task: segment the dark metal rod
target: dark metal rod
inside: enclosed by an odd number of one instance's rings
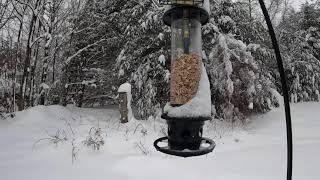
[[[190,22],[189,15],[189,9],[185,8],[183,10],[183,26],[182,24],[183,32],[183,42],[184,52],[185,54],[189,54],[190,39],[190,35],[189,20]]]
[[[292,171],[293,151],[292,128],[291,116],[290,109],[289,94],[287,85],[286,76],[283,65],[283,63],[279,47],[272,23],[270,19],[269,15],[264,2],[263,0],[259,0],[259,3],[261,7],[263,13],[269,30],[269,34],[271,38],[275,53],[277,61],[279,71],[281,80],[283,95],[284,99],[284,103],[286,119],[286,123],[287,143],[287,180],[292,180]]]

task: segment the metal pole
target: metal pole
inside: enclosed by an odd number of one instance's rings
[[[287,180],[292,180],[292,171],[293,151],[292,128],[289,97],[289,93],[287,85],[286,76],[283,65],[283,63],[279,47],[275,33],[267,10],[265,4],[263,0],[259,0],[260,5],[263,13],[269,30],[269,34],[271,38],[275,53],[277,61],[279,71],[281,80],[284,102],[286,121],[287,144]]]

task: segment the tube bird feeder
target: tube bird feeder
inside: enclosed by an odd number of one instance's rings
[[[154,142],[155,148],[159,151],[168,154],[185,157],[201,155],[211,152],[215,148],[215,143],[210,139],[202,137],[203,127],[205,121],[211,119],[211,103],[209,82],[202,60],[202,47],[201,26],[207,23],[209,18],[209,13],[204,7],[204,0],[160,0],[160,4],[168,6],[163,17],[163,23],[171,27],[171,68],[170,91],[170,101],[166,106],[161,118],[166,119],[168,126],[168,136],[159,139]]]

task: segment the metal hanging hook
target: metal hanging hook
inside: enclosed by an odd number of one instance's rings
[[[265,20],[267,24],[269,32],[269,34],[271,38],[275,53],[276,57],[281,80],[284,102],[286,121],[287,144],[287,180],[291,180],[292,178],[292,171],[293,151],[292,128],[291,115],[290,109],[289,94],[287,83],[286,76],[283,65],[283,61],[281,55],[280,50],[276,36],[267,9],[263,0],[259,0],[259,3],[265,18]]]

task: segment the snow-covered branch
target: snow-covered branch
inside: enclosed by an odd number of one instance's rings
[[[65,60],[65,65],[69,64],[71,60],[80,54],[84,51],[92,47],[97,45],[102,42],[112,39],[114,38],[102,38],[104,39],[100,39],[100,40],[95,42],[95,43],[90,44],[81,49],[80,49],[75,53],[71,56],[67,58],[66,62]]]
[[[35,9],[28,3],[23,2],[19,0],[13,0],[19,3],[20,4],[28,6],[32,11],[34,15],[37,15],[39,13],[35,10],[37,9]]]
[[[33,47],[34,44],[40,40],[46,37],[47,36],[46,32],[45,34],[43,34],[38,37],[32,42],[30,43],[30,47]]]

